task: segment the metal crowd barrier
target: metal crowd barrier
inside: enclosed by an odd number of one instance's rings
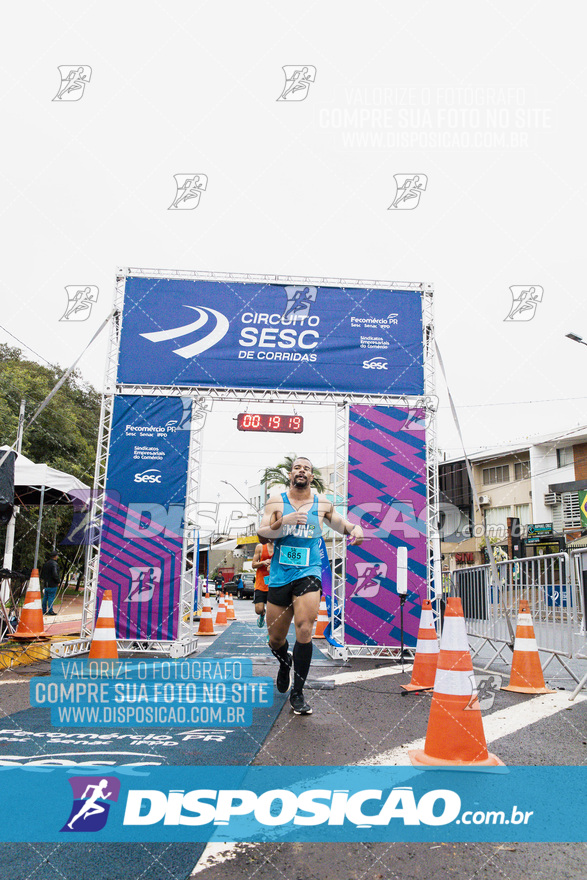
[[[471,567],[453,572],[451,590],[453,594],[461,598],[469,636],[477,640],[471,649],[474,657],[488,644],[494,652],[488,666],[508,648],[513,649],[519,603],[522,598],[529,602],[538,649],[551,655],[544,668],[555,656],[577,682],[577,676],[571,672],[564,658],[578,657],[585,648],[585,592],[582,581],[581,561],[574,558],[580,554],[557,553],[497,563],[498,583],[493,585],[489,565]]]

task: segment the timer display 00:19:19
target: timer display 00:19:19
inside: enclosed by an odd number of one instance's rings
[[[237,417],[237,430],[244,431],[279,433],[302,433],[303,429],[303,417],[295,415],[291,416],[245,413],[239,413]]]

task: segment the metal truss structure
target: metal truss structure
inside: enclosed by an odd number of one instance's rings
[[[427,475],[426,491],[427,543],[429,561],[427,590],[429,598],[441,592],[441,555],[440,551],[437,434],[436,421],[437,403],[435,379],[435,360],[433,310],[433,288],[429,285],[419,285],[418,289],[422,290],[424,398],[400,397],[389,398],[383,395],[367,402],[358,395],[353,395],[349,403],[356,404],[367,403],[374,406],[400,405],[424,411]],[[402,657],[401,647],[353,645],[345,645],[345,633],[344,616],[346,577],[345,565],[346,555],[344,538],[337,536],[334,543],[335,550],[333,562],[333,600],[331,604],[331,631],[336,645],[329,644],[328,653],[334,659],[391,657],[401,659],[414,655],[414,649],[405,647]],[[347,499],[348,451],[348,406],[344,414],[337,409],[335,451],[335,492]]]
[[[197,517],[201,480],[203,440],[203,432],[207,411],[207,401],[199,397],[192,397],[192,408],[190,426],[190,438],[188,480],[184,518],[181,579],[179,603],[178,634],[177,640],[172,649],[171,657],[193,653],[197,645],[194,632],[193,614],[197,592],[198,559],[197,554]]]
[[[346,659],[348,655],[347,650],[344,646],[344,616],[346,581],[346,537],[334,532],[332,547],[332,598],[330,612],[331,632],[333,640],[343,647],[329,643],[328,653],[334,658]],[[348,446],[349,424],[349,403],[335,404],[334,482],[333,489],[335,508],[340,498],[346,507],[348,492]]]
[[[428,598],[440,597],[442,593],[442,576],[440,530],[440,501],[438,479],[438,457],[436,413],[438,408],[438,398],[436,394],[435,371],[435,338],[432,291],[423,291],[423,335],[424,397],[423,406],[426,429],[427,495],[428,545],[432,571],[428,583]]]
[[[89,513],[92,526],[101,524],[104,511],[107,467],[116,381],[125,277],[117,274],[113,314],[107,354],[104,389],[102,398],[96,461],[94,477],[94,488],[92,492]],[[86,548],[84,605],[82,613],[81,640],[90,638],[93,632],[96,613],[97,592],[100,545],[89,543]]]
[[[101,524],[105,505],[107,469],[114,402],[117,395],[190,397],[192,401],[192,414],[179,607],[178,637],[175,641],[152,640],[118,640],[119,651],[166,654],[175,659],[195,652],[197,644],[193,614],[197,566],[195,544],[203,446],[203,428],[206,416],[214,401],[246,403],[302,403],[306,405],[333,405],[335,415],[335,441],[334,494],[340,508],[347,506],[349,406],[360,404],[374,406],[412,406],[426,411],[428,476],[427,495],[428,541],[431,558],[435,559],[440,548],[438,540],[438,492],[436,446],[434,380],[434,333],[432,313],[433,285],[422,283],[357,279],[201,272],[172,270],[125,268],[118,271],[101,410],[94,484],[89,513],[92,523]],[[117,383],[117,373],[125,282],[131,276],[151,278],[200,280],[245,283],[288,284],[421,291],[422,298],[425,398],[387,395],[316,391],[238,388],[214,388],[189,386],[135,385]],[[333,640],[339,645],[329,645],[329,653],[336,658],[398,656],[401,649],[387,646],[344,646],[344,623],[346,540],[337,534],[333,541],[333,600],[331,604]],[[84,604],[80,640],[61,643],[55,656],[71,656],[88,651],[96,617],[100,543],[86,547]]]

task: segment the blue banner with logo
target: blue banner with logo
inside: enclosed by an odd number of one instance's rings
[[[461,841],[528,842],[585,841],[584,817],[587,806],[587,768],[580,766],[494,768],[480,773],[471,768],[422,770],[411,767],[270,766],[98,767],[90,765],[81,769],[50,766],[4,767],[0,792],[4,841],[52,841],[61,843],[218,841],[301,842]],[[51,809],[31,809],[31,804],[49,804]]]
[[[130,277],[126,279],[117,381],[124,384],[259,388],[397,395],[417,395],[423,393],[423,352],[421,291],[301,285]]]
[[[106,487],[106,501],[102,526],[99,569],[99,600],[105,590],[111,590],[113,595],[116,634],[119,639],[172,639],[176,637],[178,621],[184,513],[186,496],[191,413],[191,400],[166,397],[121,396],[115,397],[109,451]]]

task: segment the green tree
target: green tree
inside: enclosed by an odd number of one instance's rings
[[[88,485],[92,487],[99,423],[100,395],[92,386],[81,382],[80,373],[74,371],[31,426],[24,431],[22,453],[34,462],[44,463],[72,474]],[[18,348],[0,344],[0,445],[13,445],[17,435],[20,399],[26,400],[25,425],[66,370],[57,365],[45,366],[26,359]],[[21,507],[16,523],[13,569],[26,571],[32,567],[38,514],[38,506]],[[73,515],[72,505],[49,505],[44,507],[39,558],[41,564],[53,548],[57,547],[67,534]],[[63,548],[62,569],[70,562],[83,556],[78,547]],[[0,547],[4,547],[5,526],[0,533]]]
[[[260,482],[263,484],[267,484],[268,488],[277,485],[289,486],[291,469],[294,462],[298,456],[294,455],[290,456],[285,456],[282,462],[273,467],[266,468]],[[312,485],[318,493],[326,493],[326,488],[320,470],[314,466],[314,477]]]

